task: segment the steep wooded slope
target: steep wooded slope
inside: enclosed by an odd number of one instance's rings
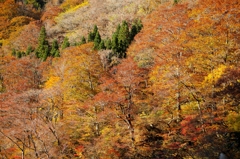
[[[4,12],[1,15],[1,26],[0,30],[1,42],[1,52],[9,55],[13,48],[24,52],[27,48],[26,44],[21,46],[17,41],[22,40],[23,41],[27,38],[31,39],[38,36],[40,31],[39,25],[46,27],[47,35],[51,42],[53,39],[57,39],[61,43],[64,37],[69,37],[71,44],[80,40],[82,36],[87,37],[87,34],[92,30],[94,25],[98,25],[101,35],[104,37],[110,37],[118,24],[125,20],[131,23],[132,19],[138,19],[154,9],[157,5],[167,1],[150,0],[152,1],[140,0],[136,1],[130,0],[122,1],[108,0],[98,1],[94,0],[84,1],[78,1],[70,0],[62,2],[53,0],[44,2],[45,4],[42,9],[35,10],[37,9],[30,2],[26,4],[20,1],[6,0],[0,6]],[[37,42],[31,41],[29,45],[36,46]],[[33,17],[33,19],[26,21],[28,17]],[[15,18],[14,24],[10,21]],[[30,24],[29,23],[30,21],[36,21]],[[29,33],[25,31],[29,29]]]
[[[130,22],[146,14],[143,8],[147,2],[144,0],[140,0],[136,1],[132,0],[119,1],[113,0],[104,0],[100,1],[94,0],[89,0],[87,3],[78,9],[74,10],[69,10],[61,14],[55,18],[56,24],[47,28],[48,34],[51,36],[55,36],[60,33],[65,36],[68,36],[71,42],[78,41],[80,40],[81,36],[86,36],[92,30],[94,25],[97,25],[99,29],[102,36],[104,37],[108,36],[109,38],[115,30],[118,24],[125,20]]]
[[[92,49],[95,43],[91,42],[77,46],[71,46],[60,50],[60,57],[49,56],[45,59],[38,59],[33,53],[29,55],[18,58],[11,56],[0,56],[0,86],[1,90],[0,99],[1,112],[0,135],[0,158],[101,158],[107,159],[132,158],[142,159],[163,158],[218,158],[219,152],[236,159],[239,155],[239,126],[240,108],[239,101],[240,95],[239,88],[240,72],[239,67],[240,55],[239,4],[238,0],[203,0],[195,4],[183,3],[170,3],[159,6],[156,10],[147,16],[142,18],[144,26],[140,33],[136,36],[127,50],[127,58],[117,59],[115,65],[106,66],[108,59],[100,58],[100,51]],[[72,41],[82,35],[71,33],[71,29],[79,30],[81,25],[77,18],[82,11],[93,10],[105,15],[105,11],[100,11],[89,4],[68,11],[58,17],[59,21],[54,22],[54,18],[60,10],[56,8],[55,12],[46,11],[38,25],[45,24],[48,34],[47,38],[45,27],[41,29],[41,36],[38,41],[40,45],[36,51],[47,50],[48,44],[47,39],[69,35]],[[134,1],[103,1],[105,9],[108,4],[123,6]],[[99,32],[107,36],[113,25],[110,18],[108,31],[101,32],[105,28],[99,24]],[[95,24],[94,20],[83,19],[91,24]],[[61,23],[64,29],[58,32]],[[76,22],[72,27],[72,17]],[[88,15],[95,17],[94,12]],[[60,16],[67,16],[59,20]],[[102,4],[97,3],[100,9]],[[97,22],[103,22],[98,18]],[[114,9],[112,15],[116,14]]]
[[[149,85],[148,90],[150,93],[148,97],[150,105],[154,107],[147,119],[163,131],[160,133],[164,138],[162,147],[168,147],[164,151],[169,153],[181,156],[185,153],[193,157],[197,156],[214,158],[217,157],[219,150],[225,151],[228,155],[237,157],[239,153],[239,146],[233,148],[230,146],[239,141],[239,128],[237,128],[238,122],[232,118],[238,117],[239,99],[239,67],[239,32],[239,1],[214,1],[208,0],[202,1],[195,5],[177,5],[173,8],[165,7],[160,7],[143,21],[144,29],[135,37],[135,41],[128,50],[128,54],[136,61],[139,67],[150,69],[148,76]],[[234,136],[234,142],[230,141],[229,136]],[[233,76],[227,80],[229,76]]]

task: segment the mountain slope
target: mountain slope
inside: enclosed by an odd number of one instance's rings
[[[166,159],[179,158],[219,158],[219,154],[236,158],[240,155],[239,146],[239,125],[240,71],[239,67],[240,55],[239,25],[240,5],[238,0],[226,1],[228,0],[174,1],[162,4],[166,0],[126,1],[109,0],[99,1],[94,0],[76,5],[67,9],[63,7],[55,0],[48,3],[40,20],[34,20],[19,28],[10,34],[11,39],[3,39],[2,49],[8,53],[0,57],[0,133],[0,158],[83,158],[126,159],[130,158],[143,159],[162,158]],[[104,39],[115,31],[112,46],[109,50],[93,49],[101,39],[98,30]],[[139,34],[136,29],[127,30],[128,25],[124,20],[131,21],[140,17],[144,25]],[[76,46],[72,44],[76,41],[80,41],[80,37],[86,36],[90,32],[96,37],[90,42],[86,41]],[[138,33],[130,43],[130,33]],[[62,3],[70,3],[75,2],[70,0]],[[30,43],[32,48],[25,50]],[[112,56],[121,53],[125,56]],[[119,23],[123,24],[117,29]],[[16,48],[12,53],[11,48]]]

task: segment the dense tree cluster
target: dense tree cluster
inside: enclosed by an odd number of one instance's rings
[[[102,40],[97,26],[95,24],[93,31],[88,34],[88,42],[94,42],[94,46],[93,49],[96,50],[103,50],[108,49],[112,50],[111,57],[126,58],[126,51],[131,42],[134,38],[134,36],[143,28],[142,24],[140,20],[135,20],[132,26],[131,30],[130,30],[126,21],[123,21],[122,25],[118,25],[118,26],[115,32],[113,33],[112,40],[108,38],[106,40]],[[45,27],[42,27],[39,35],[37,48],[35,50],[31,47],[27,48],[26,52],[20,51],[16,51],[14,48],[12,51],[12,55],[17,57],[20,58],[23,56],[29,55],[30,53],[34,51],[36,56],[38,58],[43,60],[44,62],[49,56],[52,57],[60,57],[60,53],[58,41],[54,39],[51,46],[50,45],[47,39],[46,31]],[[68,38],[64,36],[64,39],[61,45],[61,50],[63,50],[68,47],[70,47],[70,43]],[[75,47],[86,43],[87,42],[84,36],[82,36],[81,42],[75,43]]]
[[[30,55],[30,53],[32,53],[34,51],[32,47],[30,46],[29,45],[26,51],[26,52],[13,49],[12,52],[12,56],[14,56],[18,58],[20,58],[24,56]]]
[[[103,50],[108,49],[112,50],[112,54],[109,56],[114,56],[120,58],[126,58],[126,51],[128,47],[131,43],[132,40],[133,42],[134,36],[138,33],[139,33],[143,26],[140,20],[135,20],[133,24],[132,25],[131,29],[129,29],[129,24],[125,21],[122,22],[122,24],[117,26],[116,30],[112,35],[112,39],[108,38],[104,40],[102,40],[97,27],[95,24],[93,32],[90,32],[88,36],[88,41],[94,41],[94,49],[97,50]]]
[[[37,48],[34,50],[30,45],[27,49],[26,52],[17,50],[15,49],[12,50],[12,55],[17,57],[18,58],[22,58],[20,57],[26,56],[33,52],[35,53],[36,57],[42,60],[42,61],[46,61],[47,57],[60,57],[60,53],[58,41],[55,39],[53,40],[51,46],[47,40],[46,31],[45,27],[42,27],[39,35]],[[70,46],[70,44],[67,37],[65,37],[62,43],[61,48],[62,50]]]

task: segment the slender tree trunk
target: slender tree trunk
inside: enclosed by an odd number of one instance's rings
[[[177,98],[176,96],[177,100],[176,98],[177,102],[177,122],[180,122],[181,118],[181,105],[180,101],[181,97],[181,69],[180,71],[181,63],[181,59],[182,53],[180,52],[178,53],[177,54],[177,64],[178,64],[176,76],[177,76]]]

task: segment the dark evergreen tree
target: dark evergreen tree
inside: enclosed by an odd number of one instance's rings
[[[105,50],[106,48],[104,41],[102,40],[99,45],[98,49],[101,50]]]
[[[134,37],[141,29],[143,27],[141,21],[139,20],[135,20],[134,24],[132,26],[131,30],[129,30],[128,23],[125,21],[123,21],[121,25],[118,25],[115,32],[113,33],[112,38],[112,39],[107,38],[106,40],[102,40],[97,27],[95,24],[93,31],[89,33],[88,38],[88,42],[93,41],[94,43],[94,49],[111,49],[112,51],[112,56],[115,56],[121,58],[125,58],[126,56],[126,51],[129,45],[134,38]],[[93,38],[94,34],[95,36],[93,40]]]
[[[119,43],[118,57],[121,58],[125,58],[126,57],[125,53],[126,54],[127,45],[125,41],[120,40]]]
[[[44,46],[42,45],[40,45],[40,47],[39,45],[35,51],[35,54],[37,58],[41,58],[43,54],[44,50]]]
[[[118,34],[116,33],[114,33],[112,39],[112,46],[111,44],[112,48],[111,48],[114,53],[117,53],[119,49],[118,40]]]
[[[98,28],[95,24],[94,27],[94,28],[92,32],[89,32],[88,37],[88,42],[93,42],[98,32]]]
[[[48,43],[46,40],[46,30],[44,26],[43,26],[40,31],[40,35],[38,39],[38,44],[47,45]]]
[[[174,0],[174,5],[178,4],[180,0]]]
[[[137,27],[137,33],[139,33],[143,27],[142,21],[139,19],[137,20],[136,20],[135,24]]]
[[[131,42],[134,38],[136,34],[140,32],[143,26],[141,20],[139,19],[137,20],[135,20],[132,26],[130,33],[130,40]]]
[[[35,9],[39,9],[39,10],[43,8],[47,1],[45,0],[24,0],[23,2],[27,4],[31,4]]]
[[[56,52],[60,49],[59,48],[57,40],[54,40],[52,44],[51,51],[50,50],[50,55],[53,57],[55,57]]]
[[[46,32],[45,27],[42,27],[40,33],[40,35],[38,39],[38,46],[36,50],[35,49],[35,54],[37,58],[45,59],[43,58],[45,58],[46,50],[50,50],[45,48],[48,48],[48,41],[46,39]]]
[[[128,25],[126,21],[123,21],[119,31],[118,38],[119,42],[122,41],[128,46],[128,45],[130,42],[130,34]]]
[[[17,54],[15,49],[12,49],[12,56],[16,56],[16,54]]]
[[[86,40],[84,36],[83,35],[80,43],[80,45],[87,43],[86,42]]]
[[[118,25],[116,31],[113,33],[112,38],[111,44],[111,48],[113,52],[113,53],[117,53],[119,49],[119,45],[118,40],[119,32],[121,27],[122,26]]]
[[[70,46],[69,39],[66,37],[65,37],[61,46],[62,49],[64,49]]]
[[[17,51],[16,56],[18,57],[16,58],[21,58],[22,56],[22,55],[21,51]]]
[[[26,51],[26,55],[29,55],[33,50],[32,46],[28,46],[27,50]]]
[[[95,37],[93,33],[91,32],[89,32],[88,37],[88,42],[93,42]]]
[[[112,43],[110,38],[107,38],[105,41],[105,45],[106,49],[111,49],[112,47]]]
[[[59,50],[57,50],[54,55],[54,57],[60,57],[60,53]]]
[[[21,53],[22,57],[25,56],[26,56],[26,54],[23,50]]]
[[[94,25],[94,28],[92,34],[93,32],[94,38],[96,36],[98,32],[98,28],[97,25]]]
[[[98,31],[97,31],[96,35],[94,39],[94,48],[95,50],[99,49],[99,45],[101,42],[101,37]]]
[[[46,46],[44,48],[44,53],[42,59],[43,61],[47,61],[46,60],[49,55],[49,48],[50,47]]]
[[[130,41],[132,41],[137,33],[138,33],[138,29],[136,25],[137,24],[133,24],[130,32]]]

